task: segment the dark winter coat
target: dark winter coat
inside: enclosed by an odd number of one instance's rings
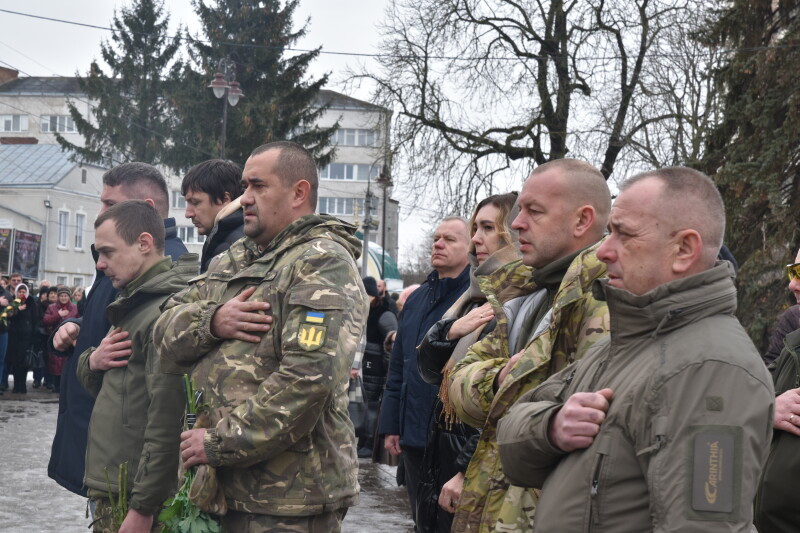
[[[79,355],[89,348],[98,346],[109,330],[110,324],[106,317],[106,307],[116,299],[117,292],[103,272],[98,270],[93,284],[86,299],[85,312],[82,318],[68,320],[80,324],[81,328],[74,350],[66,353],[69,357],[63,368],[60,386],[59,407],[56,431],[53,442],[47,475],[65,488],[76,494],[86,497],[86,489],[83,484],[88,425],[95,399],[84,390],[77,378],[76,369]],[[187,253],[187,249],[178,237],[174,218],[164,220],[166,229],[165,253],[175,260]],[[99,259],[93,245],[92,252],[95,262]],[[52,348],[52,339],[47,343]]]
[[[243,229],[243,213],[242,209],[237,209],[236,211],[220,219],[215,225],[211,232],[206,239],[203,246],[201,260],[201,273],[206,271],[212,258],[221,253],[227,251],[234,242],[244,236]]]
[[[8,344],[5,363],[7,365],[24,365],[26,353],[29,347],[34,344],[38,320],[37,306],[34,298],[29,295],[26,297],[25,309],[19,309],[9,318],[8,327]]]
[[[442,316],[468,287],[470,282],[468,265],[457,277],[440,279],[435,271],[430,274],[425,282],[410,295],[404,306],[392,352],[388,379],[385,389],[379,431],[380,435],[399,435],[401,446],[424,448],[427,441],[431,412],[438,393],[438,387],[426,383],[421,377],[417,367],[417,348],[427,332]]]
[[[370,308],[366,330],[366,344],[362,364],[362,377],[367,400],[375,401],[380,399],[386,380],[390,356],[384,349],[384,340],[389,333],[397,330],[398,324],[396,315],[390,311],[383,300],[376,306]]]

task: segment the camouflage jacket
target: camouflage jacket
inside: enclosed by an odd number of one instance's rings
[[[120,464],[128,462],[127,494],[130,507],[146,514],[156,514],[165,499],[173,495],[176,488],[183,399],[181,375],[162,372],[152,340],[153,325],[160,313],[159,308],[169,296],[185,287],[187,282],[198,273],[198,255],[186,254],[173,265],[171,258],[166,257],[128,284],[106,311],[112,329],[118,327],[128,332],[132,351],[128,365],[103,371],[91,371],[88,366],[88,360],[95,347],[88,348],[80,357],[77,367],[77,376],[84,388],[97,399],[89,423],[84,482],[91,498],[108,497],[109,491],[117,495],[121,489],[118,485]]]
[[[468,467],[462,496],[454,518],[453,531],[525,531],[529,529],[536,498],[534,491],[510,486],[504,476],[499,458],[496,437],[497,422],[522,395],[562,368],[581,357],[589,347],[608,335],[609,326],[607,305],[594,298],[590,287],[594,280],[605,275],[605,265],[594,256],[599,243],[581,252],[570,265],[555,296],[548,328],[529,342],[522,357],[512,369],[496,393],[493,388],[496,376],[510,358],[508,338],[509,321],[501,305],[510,299],[534,292],[538,288],[531,278],[531,270],[519,261],[510,264],[479,281],[494,309],[499,323],[493,332],[471,348],[466,357],[457,364],[451,374],[450,396],[459,418],[483,430],[477,449]]]
[[[359,254],[361,244],[353,235],[355,228],[327,215],[311,215],[299,218],[282,231],[262,253],[247,236],[233,244],[228,251],[216,257],[205,274],[193,280],[191,285],[168,301],[153,334],[163,360],[193,365],[191,376],[211,411],[211,428],[205,436],[205,450],[211,465],[215,466],[229,509],[248,513],[294,516],[314,515],[357,504],[359,491],[354,431],[347,412],[349,372],[368,315],[368,301],[354,260]],[[273,325],[257,344],[215,337],[210,330],[211,319],[218,306],[250,287],[258,287],[250,300],[270,302]]]

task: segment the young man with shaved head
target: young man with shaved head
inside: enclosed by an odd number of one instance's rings
[[[602,238],[610,209],[610,195],[605,179],[597,169],[587,163],[571,159],[561,159],[541,165],[534,170],[525,183],[518,200],[519,213],[511,225],[519,234],[521,261],[512,262],[489,277],[489,300],[501,303],[494,310],[499,326],[475,345],[453,369],[449,390],[451,401],[461,420],[484,430],[466,472],[462,495],[456,506],[453,531],[525,530],[534,510],[536,497],[533,491],[509,486],[497,457],[496,423],[519,397],[565,366],[580,358],[588,348],[606,335],[608,327],[606,305],[593,297],[590,288],[592,282],[605,274],[605,266],[595,256],[598,241]]]
[[[689,168],[669,168],[639,175],[623,183],[609,221],[610,234],[596,254],[608,266],[608,277],[594,284],[595,295],[608,303],[611,321],[610,337],[595,346],[585,357],[524,396],[499,423],[498,438],[503,469],[513,483],[542,489],[533,524],[533,532],[570,531],[751,531],[755,490],[769,449],[774,394],[771,379],[752,342],[735,317],[736,297],[730,262],[716,260],[724,231],[725,216],[722,200],[711,179]]]

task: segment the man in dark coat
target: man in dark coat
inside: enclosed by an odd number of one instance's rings
[[[420,375],[417,366],[417,348],[427,332],[469,286],[468,246],[469,242],[467,223],[459,217],[447,217],[435,230],[431,262],[434,269],[423,284],[410,295],[404,306],[392,352],[388,377],[385,389],[378,434],[385,435],[385,448],[393,455],[403,454],[403,463],[412,515],[415,517],[417,487],[420,480],[424,452],[430,426],[430,415],[438,393],[438,387],[426,383]]]
[[[48,467],[48,476],[73,493],[86,496],[86,488],[83,484],[88,425],[95,400],[78,382],[76,373],[78,358],[87,348],[98,345],[107,334],[110,324],[106,317],[106,307],[116,299],[117,292],[102,271],[97,270],[94,281],[88,295],[83,317],[66,321],[55,330],[50,341],[54,349],[67,353],[69,357],[63,368],[60,393],[57,426]],[[178,238],[175,220],[168,217],[169,195],[165,179],[155,167],[144,163],[132,162],[114,167],[103,175],[103,188],[100,199],[102,203],[100,214],[116,203],[130,199],[140,199],[152,204],[164,219],[166,236],[165,253],[175,259],[188,252],[182,241]],[[93,257],[96,263],[99,256],[92,245]]]
[[[242,167],[233,161],[218,159],[212,159],[193,166],[184,177],[181,188],[186,204],[185,216],[191,220],[201,235],[206,235],[201,258],[201,272],[205,272],[212,258],[221,253],[227,251],[231,244],[243,236],[243,213],[238,200],[242,193]]]

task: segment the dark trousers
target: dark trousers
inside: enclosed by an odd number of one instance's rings
[[[27,388],[26,382],[28,371],[28,367],[23,365],[13,365],[13,371],[14,381],[13,392],[22,393],[27,393]]]
[[[424,448],[401,446],[403,463],[405,474],[405,480],[411,511],[412,518],[416,525],[416,511],[417,489],[422,477],[422,473],[424,454]]]

